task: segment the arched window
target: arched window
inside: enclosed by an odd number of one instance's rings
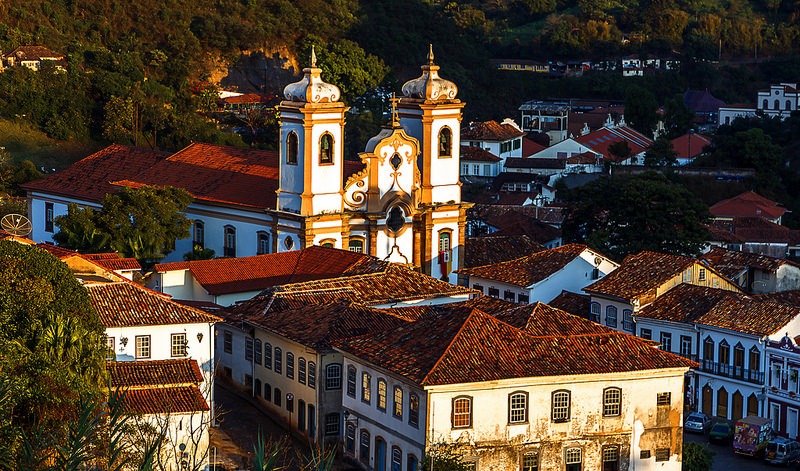
[[[719,353],[718,362],[721,364],[729,364],[730,358],[730,348],[728,343],[724,340],[722,340],[719,345]]]
[[[385,380],[380,377],[377,382],[377,400],[376,404],[378,409],[385,412],[386,408],[387,396],[387,384]]]
[[[269,234],[263,231],[259,231],[257,234],[257,255],[265,254],[269,253]]]
[[[275,373],[280,374],[282,373],[282,351],[280,348],[276,347],[274,350],[274,369]]]
[[[632,317],[633,311],[630,309],[623,309],[623,318],[622,325],[624,330],[631,332],[635,332],[635,324]]]
[[[754,372],[760,371],[760,353],[757,347],[753,346],[749,352],[749,358],[748,369]]]
[[[298,401],[298,415],[297,424],[298,428],[302,433],[305,429],[305,415],[306,407],[305,409],[306,404],[304,400],[300,399]]]
[[[356,393],[357,371],[354,366],[350,365],[347,370],[347,387],[346,394],[354,398],[356,397]]]
[[[389,211],[386,224],[389,231],[393,233],[397,233],[404,227],[405,223],[405,218],[403,210],[400,207],[396,206]]]
[[[417,456],[412,455],[408,454],[410,455],[407,455],[407,471],[418,471],[418,461],[416,457]]]
[[[391,455],[391,471],[402,471],[402,454],[401,449],[393,445]]]
[[[788,99],[785,103],[785,110],[791,110],[791,101],[789,100]]]
[[[300,357],[298,360],[298,379],[299,383],[304,384],[306,384],[306,361],[304,358]]]
[[[321,241],[319,245],[322,247],[333,248],[335,248],[335,243],[337,242],[333,239],[325,239]]]
[[[766,110],[768,110],[769,109],[768,104],[768,100],[766,99],[764,99],[762,103],[762,108]]]
[[[281,398],[282,394],[281,390],[279,388],[275,388],[274,391],[273,403],[277,406],[280,407],[282,402]]]
[[[272,400],[272,390],[271,386],[267,383],[264,383],[264,399],[269,402],[273,401]]]
[[[264,367],[268,369],[272,369],[272,347],[270,343],[265,342],[264,345]]]
[[[393,403],[393,416],[399,419],[402,419],[403,409],[403,389],[399,386],[394,386]]]
[[[758,414],[758,400],[755,392],[748,397],[747,402],[747,416],[752,416],[750,415],[757,416]]]
[[[453,398],[452,409],[452,428],[467,428],[472,426],[472,398],[467,396]]]
[[[711,337],[707,337],[704,341],[703,352],[703,362],[713,362],[715,357],[714,351],[715,343]]]
[[[194,222],[193,233],[193,248],[195,247],[204,248],[204,223],[198,220]]]
[[[449,253],[451,249],[451,231],[439,231],[439,250],[441,254],[445,252]]]
[[[351,238],[348,243],[349,251],[357,253],[364,253],[364,240],[357,238]]]
[[[224,226],[224,256],[229,257],[236,257],[236,231],[235,227],[231,226]]]
[[[361,397],[362,402],[369,404],[371,400],[371,374],[364,372],[362,374]]]
[[[253,391],[255,397],[256,397],[260,396],[261,392],[261,383],[260,379],[256,378],[255,377]]]
[[[525,392],[516,392],[510,394],[508,398],[509,415],[508,420],[510,424],[524,423],[527,422],[527,404],[528,394]]]
[[[333,164],[334,160],[334,142],[333,137],[330,133],[326,133],[321,136],[320,141],[320,157],[319,161],[321,165]]]
[[[326,367],[326,373],[325,384],[327,390],[334,390],[341,389],[341,364],[331,364]]]
[[[347,423],[346,427],[345,440],[345,451],[350,454],[354,454],[355,450],[355,425],[351,423]]]
[[[619,416],[621,413],[621,404],[622,402],[621,389],[616,387],[610,387],[603,390],[603,415],[608,417]]]
[[[299,146],[298,137],[296,133],[292,131],[288,134],[287,139],[287,146],[286,144],[287,151],[286,160],[287,164],[293,165],[297,165],[298,161]]]
[[[409,425],[414,427],[418,427],[419,423],[419,397],[416,393],[411,393],[409,400]]]
[[[360,443],[359,458],[364,464],[369,465],[370,457],[370,445],[371,441],[369,432],[363,429],[360,434]]]
[[[717,416],[727,419],[728,415],[728,394],[725,388],[721,387],[717,392]]]
[[[444,127],[439,131],[439,140],[438,138],[439,146],[438,158],[451,157],[452,155],[452,132],[449,127]]]
[[[616,328],[617,324],[617,308],[614,306],[607,306],[606,313],[606,325],[610,327]]]
[[[734,375],[738,377],[742,377],[744,373],[745,354],[745,350],[741,343],[737,343],[734,348],[733,357]]]
[[[776,110],[780,110],[780,106],[779,101],[780,100],[776,99],[774,101],[774,109]]]
[[[286,357],[286,377],[290,379],[294,379],[294,369],[295,365],[294,360],[294,356],[291,352],[287,352]]]
[[[726,116],[725,119],[725,125],[729,125],[730,123],[730,116]]]
[[[255,339],[254,346],[254,359],[255,363],[260,365],[261,364],[262,352],[262,344],[261,340],[257,339]]]
[[[316,366],[314,362],[308,362],[308,386],[313,389],[315,389],[316,385]]]
[[[551,413],[552,421],[557,423],[570,421],[570,402],[571,404],[570,392],[562,390],[553,392],[551,402],[552,402]]]
[[[601,310],[601,305],[597,302],[592,302],[590,305],[590,316],[592,321],[599,322],[600,318]]]

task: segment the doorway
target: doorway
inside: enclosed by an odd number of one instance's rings
[[[385,471],[386,467],[386,442],[381,438],[376,438],[375,463],[375,471]]]

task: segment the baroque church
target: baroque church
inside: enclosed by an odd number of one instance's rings
[[[434,277],[456,281],[453,273],[463,259],[465,212],[469,204],[461,202],[459,175],[459,142],[462,102],[456,98],[458,88],[451,82],[441,78],[431,50],[421,76],[404,84],[401,99],[393,99],[391,124],[370,140],[359,157],[365,168],[347,176],[343,150],[343,132],[346,107],[339,101],[340,93],[337,86],[323,82],[312,51],[311,66],[305,69],[303,79],[284,88],[285,101],[280,104],[280,178],[273,230],[277,250],[290,249],[299,243],[305,246],[320,245],[360,251],[394,262],[415,265]]]
[[[460,123],[464,104],[457,97],[457,85],[440,77],[431,49],[420,76],[403,84],[401,98],[392,100],[392,122],[368,142],[358,162],[344,157],[343,136],[347,108],[340,100],[340,89],[324,81],[313,54],[302,79],[283,88],[284,100],[279,104],[280,140],[279,152],[194,143],[173,154],[118,145],[109,146],[62,171],[26,185],[33,230],[31,239],[51,243],[56,217],[67,213],[68,203],[99,209],[102,196],[123,187],[168,186],[183,188],[195,198],[185,213],[192,221],[192,236],[176,242],[175,250],[162,261],[177,261],[197,247],[213,249],[218,256],[238,257],[293,250],[318,245],[366,253],[394,262],[411,265],[434,277],[456,283],[455,270],[463,265],[466,210],[471,204],[462,202],[459,179]]]

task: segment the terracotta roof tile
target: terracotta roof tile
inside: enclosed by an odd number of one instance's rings
[[[725,230],[733,236],[738,243],[748,242],[753,243],[779,243],[792,244],[797,243],[800,238],[800,231],[790,229],[784,226],[776,224],[762,217],[735,217],[731,220],[711,220],[709,226],[718,230],[720,234]],[[718,239],[724,240],[723,236]],[[717,234],[717,232],[712,232],[712,234]]]
[[[498,281],[522,287],[526,287],[539,282],[559,271],[586,251],[591,251],[587,246],[579,244],[571,244],[542,251],[516,259],[483,266],[461,269],[456,272],[462,275]]]
[[[118,188],[109,183],[113,181],[129,179],[153,166],[170,155],[167,153],[113,144],[79,161],[66,169],[37,180],[21,185],[28,191],[41,191],[74,197],[83,200],[99,202],[105,194],[117,192]]]
[[[194,143],[138,173],[121,179],[116,184],[123,186],[149,185],[170,186],[184,189],[197,199],[213,203],[235,204],[259,208],[275,208],[278,172],[278,157],[277,152],[227,146],[220,146],[201,143]]]
[[[755,299],[760,301],[791,305],[800,307],[800,290],[790,290],[786,291],[766,293],[751,296]]]
[[[608,150],[609,146],[618,142],[626,141],[631,151],[631,156],[636,155],[644,151],[652,144],[652,140],[627,127],[617,127],[612,129],[606,128],[602,128],[598,130],[582,136],[575,137],[574,140],[598,153],[603,155],[607,159],[613,159]]]
[[[539,143],[525,137],[523,137],[522,142],[522,157],[526,158],[545,149],[546,147]]]
[[[461,135],[461,140],[500,141],[504,141],[522,136],[525,134],[509,124],[501,124],[495,121],[485,121],[487,122],[470,123],[470,125],[462,128]]]
[[[432,385],[479,382],[526,377],[607,373],[667,368],[689,368],[698,364],[657,349],[644,340],[616,331],[594,334],[543,336],[534,336],[475,309],[466,307],[423,318],[388,331],[333,342],[338,348],[383,368],[404,376],[421,385]],[[555,331],[557,326],[549,326]]]
[[[466,307],[473,308],[492,315],[514,308],[519,307],[519,304],[493,297],[487,296],[480,296],[470,300],[461,302],[442,304],[418,306],[394,308],[387,309],[387,311],[397,316],[410,321],[415,321],[420,319],[425,316],[448,312],[453,309],[460,309]]]
[[[116,327],[181,324],[186,323],[214,323],[221,319],[201,311],[185,306],[172,301],[162,294],[150,290],[127,282],[113,282],[86,286],[93,306],[98,313],[104,326],[109,327]]]
[[[164,414],[169,413],[176,414],[209,411],[210,409],[198,387],[194,386],[181,386],[177,387],[165,387],[127,390],[124,399],[125,409],[131,412],[141,414]]]
[[[749,191],[716,203],[709,208],[709,212],[714,216],[719,217],[764,217],[773,219],[781,216],[785,213],[786,209],[781,207],[777,203],[759,195],[753,191]]]
[[[699,134],[691,133],[687,133],[672,140],[671,142],[674,150],[677,154],[677,159],[688,159],[693,158],[703,153],[705,147],[711,144],[711,140]]]
[[[56,52],[44,46],[20,46],[3,55],[7,58],[11,57],[18,58],[22,60],[42,60],[40,59],[54,60],[50,58],[55,58],[55,60],[60,60],[64,58],[64,55]]]
[[[460,160],[463,161],[488,162],[498,162],[502,160],[500,157],[498,157],[487,150],[477,146],[466,146],[462,145],[460,148]]]
[[[561,236],[561,231],[554,227],[515,210],[507,212],[502,215],[484,220],[489,225],[499,230],[488,235],[490,236],[511,235],[526,235],[531,239],[539,243],[545,243],[553,241]]]
[[[108,270],[114,271],[129,270],[142,270],[141,266],[135,258],[122,258],[116,253],[104,253],[100,254],[84,254],[82,257],[99,265]]]
[[[754,253],[743,252],[731,249],[719,247],[714,247],[712,250],[700,257],[716,270],[725,276],[732,279],[737,277],[749,269],[757,269],[767,272],[774,272],[781,266],[785,264],[795,264],[787,260]]]
[[[634,255],[629,255],[617,269],[584,289],[587,292],[609,295],[630,301],[655,289],[696,262],[694,258],[644,251]]]
[[[658,298],[652,303],[646,306],[635,315],[639,317],[675,322],[688,323],[695,322],[724,299],[746,299],[745,295],[725,290],[682,283]]]
[[[522,254],[528,254],[546,250],[540,243],[534,241],[526,235],[498,235],[490,234],[484,236],[467,238],[465,241],[465,258],[464,267],[468,268],[486,265],[497,262],[501,262],[516,259]]]
[[[387,263],[370,256],[343,250],[317,246],[313,246],[300,250],[244,257],[155,264],[156,271],[162,273],[175,270],[190,270],[196,281],[210,294],[215,295],[247,291],[258,291],[282,284],[332,278],[348,274],[360,274],[381,271],[385,269]]]
[[[591,297],[588,295],[575,293],[564,290],[555,298],[547,303],[550,306],[556,308],[577,316],[588,319],[590,316],[590,301]]]
[[[535,303],[517,307],[495,314],[494,317],[523,331],[533,336],[566,336],[590,334],[605,334],[617,332],[615,330],[543,303]]]
[[[110,377],[110,385],[111,389],[149,386],[157,386],[193,384],[200,384],[204,380],[196,359],[170,359],[168,360],[131,361],[114,361],[107,364]]]

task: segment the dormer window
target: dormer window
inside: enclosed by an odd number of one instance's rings
[[[333,164],[334,160],[333,151],[333,147],[334,143],[333,136],[329,133],[324,133],[320,139],[320,165],[326,165]]]
[[[449,127],[445,127],[440,130],[439,137],[439,152],[438,154],[440,158],[448,157],[452,157],[452,132]]]

